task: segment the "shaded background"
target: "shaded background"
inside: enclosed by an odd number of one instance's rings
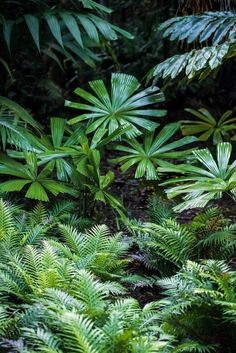
[[[64,98],[73,98],[73,90],[79,86],[86,88],[89,80],[102,78],[108,82],[111,72],[118,71],[135,75],[144,85],[147,72],[158,63],[176,53],[192,49],[184,45],[180,46],[177,42],[171,42],[163,39],[158,27],[162,22],[176,15],[197,13],[207,10],[234,10],[234,0],[229,1],[221,0],[154,0],[101,0],[99,2],[113,9],[113,14],[108,18],[111,22],[129,31],[136,37],[132,40],[121,38],[117,41],[106,44],[99,54],[100,61],[94,69],[79,60],[77,66],[66,60],[65,64],[65,74],[61,71],[58,65],[47,57],[36,55],[28,48],[24,47],[19,51],[14,51],[9,57],[9,65],[15,77],[14,83],[10,81],[4,68],[0,66],[0,94],[8,97],[18,102],[31,111],[40,122],[46,125],[50,116],[54,115],[61,116],[68,116],[69,112],[64,108]],[[165,88],[166,100],[166,106],[169,111],[169,120],[181,120],[184,107],[191,107],[198,108],[204,106],[216,114],[220,114],[226,110],[236,110],[236,87],[235,80],[236,76],[235,59],[225,64],[217,76],[206,79],[202,82],[194,81],[179,84],[176,82],[171,86]],[[162,81],[157,84],[162,88]],[[199,46],[195,42],[192,46]]]

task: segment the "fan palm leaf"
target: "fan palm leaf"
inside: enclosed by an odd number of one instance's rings
[[[185,195],[184,198],[185,201],[174,208],[177,211],[182,211],[189,208],[204,207],[211,199],[220,198],[223,192],[227,192],[234,198],[236,194],[236,161],[233,161],[230,165],[229,163],[232,151],[232,144],[224,142],[217,145],[217,159],[215,160],[209,149],[203,149],[193,152],[196,162],[200,163],[203,166],[200,167],[188,164],[176,165],[163,161],[159,163],[160,167],[157,169],[161,172],[167,172],[184,174],[184,176],[179,178],[171,179],[161,184],[165,186],[178,183],[179,185],[166,189],[166,193],[170,199],[179,195]]]
[[[181,127],[183,135],[193,135],[200,134],[199,140],[203,141],[207,141],[211,136],[213,139],[213,143],[214,145],[218,143],[223,142],[223,140],[229,140],[231,131],[233,132],[236,128],[236,118],[232,116],[232,111],[227,111],[217,120],[207,109],[202,108],[198,110],[190,109],[184,109],[188,112],[195,116],[199,120],[183,120],[182,123],[182,127]]]
[[[21,191],[25,186],[29,186],[25,195],[28,198],[34,199],[42,201],[49,201],[48,192],[56,196],[60,193],[68,193],[74,195],[76,194],[73,188],[61,182],[53,180],[51,177],[51,174],[54,168],[54,161],[49,162],[42,170],[39,170],[37,157],[35,153],[29,152],[24,154],[26,164],[23,164],[12,159],[7,157],[2,158],[0,165],[0,174],[5,175],[16,177],[16,179],[9,180],[1,183],[0,188],[0,192],[8,192]]]
[[[99,80],[90,82],[90,86],[96,95],[94,95],[80,88],[76,89],[74,93],[91,104],[75,103],[66,100],[66,106],[90,112],[77,116],[68,122],[72,124],[88,120],[87,133],[98,132],[108,128],[108,134],[111,134],[120,127],[131,127],[125,134],[130,138],[141,134],[141,129],[143,128],[149,131],[153,131],[159,124],[156,122],[146,118],[146,116],[155,118],[166,115],[166,110],[150,109],[144,109],[144,107],[157,103],[163,102],[164,97],[157,87],[151,87],[136,93],[141,86],[135,77],[129,75],[117,73],[113,73],[111,79],[111,92],[109,94],[103,81]]]
[[[136,139],[126,140],[128,146],[117,145],[114,149],[127,153],[123,156],[111,160],[115,163],[122,163],[121,170],[126,172],[131,167],[137,164],[137,168],[135,174],[135,178],[140,178],[145,175],[148,180],[155,180],[159,179],[156,169],[157,166],[161,160],[171,158],[182,158],[191,151],[175,151],[185,145],[196,141],[196,137],[186,137],[172,142],[168,142],[180,128],[180,123],[172,123],[166,125],[155,137],[154,133],[144,135],[143,144]]]

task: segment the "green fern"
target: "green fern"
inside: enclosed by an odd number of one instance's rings
[[[144,263],[147,268],[155,269],[162,274],[168,274],[172,273],[183,266],[187,260],[197,260],[210,258],[220,260],[229,260],[234,256],[236,245],[236,225],[224,217],[219,209],[215,208],[210,208],[194,217],[189,223],[181,224],[174,219],[170,218],[173,214],[165,203],[158,199],[154,198],[150,203],[151,211],[147,211],[151,217],[152,222],[129,222],[128,228],[131,232],[133,241],[139,246],[140,251],[140,255],[139,259]]]
[[[59,227],[62,237],[65,242],[65,246],[63,246],[59,243],[54,242],[53,245],[60,251],[65,254],[69,254],[78,269],[85,268],[92,271],[100,277],[107,279],[124,279],[125,273],[125,269],[130,260],[127,257],[127,253],[129,246],[127,243],[122,242],[122,238],[120,233],[111,236],[109,229],[103,225],[93,227],[85,233],[80,233],[73,227],[61,224]]]
[[[95,352],[108,353],[113,352],[117,353],[121,351],[129,353],[135,352],[134,347],[140,352],[144,352],[145,347],[149,353],[156,352],[156,348],[170,346],[171,342],[173,338],[166,335],[164,337],[157,333],[157,308],[156,303],[152,303],[145,305],[142,310],[137,300],[131,298],[119,300],[111,303],[109,297],[109,293],[104,292],[104,288],[92,275],[85,271],[81,271],[79,277],[79,288],[74,291],[74,296],[70,295],[64,291],[55,289],[49,289],[45,292],[45,296],[33,306],[28,307],[22,319],[21,324],[27,324],[27,327],[23,327],[22,334],[26,345],[35,349],[44,351],[57,350],[60,352]],[[34,316],[33,322],[28,320]],[[88,291],[91,292],[92,296],[88,295]]]
[[[235,273],[230,271],[229,267],[225,263],[210,260],[200,265],[189,261],[184,268],[179,273],[172,277],[157,281],[159,285],[164,288],[165,299],[161,300],[159,304],[161,308],[160,317],[167,329],[169,333],[173,333],[180,339],[180,343],[176,347],[176,352],[188,352],[192,351],[201,352],[217,352],[227,348],[231,352],[231,347],[233,347],[233,339],[236,329],[235,325],[229,326],[223,322],[223,314],[222,306],[219,302],[226,302],[230,301],[235,304]],[[181,343],[181,337],[192,337],[191,341],[186,341]],[[212,338],[215,344],[212,344]]]

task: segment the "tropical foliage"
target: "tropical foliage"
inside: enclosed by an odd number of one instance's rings
[[[179,269],[189,261],[196,261],[203,259],[230,260],[235,253],[236,239],[235,237],[236,225],[225,218],[218,208],[210,208],[194,217],[189,223],[182,224],[177,220],[170,204],[163,204],[160,199],[154,198],[151,202],[149,212],[150,222],[138,223],[134,221],[129,222],[128,227],[133,235],[133,241],[139,246],[140,252],[140,261],[148,268],[154,269],[162,274],[166,275],[171,274]]]
[[[160,318],[168,333],[176,335],[181,342],[177,349],[181,352],[187,351],[206,352],[218,352],[225,348],[231,351],[234,344],[235,338],[235,271],[232,271],[224,262],[211,260],[207,260],[201,264],[189,261],[183,269],[177,274],[169,278],[163,278],[157,282],[164,290],[165,298],[159,303],[161,310]],[[192,338],[186,340],[181,339],[187,335]]]
[[[208,141],[212,136],[214,145],[221,142],[225,140],[229,140],[233,133],[236,128],[236,118],[232,116],[233,111],[227,111],[218,119],[213,116],[207,109],[202,108],[197,110],[188,108],[184,110],[196,117],[199,120],[184,120],[182,123],[182,131],[183,135],[191,135],[200,134],[199,139],[201,141]]]
[[[54,117],[50,119],[51,134],[47,135],[40,125],[36,123],[29,113],[15,103],[7,99],[2,98],[5,109],[8,109],[8,114],[13,116],[12,121],[8,119],[7,123],[2,128],[2,143],[5,149],[12,146],[16,149],[7,149],[5,154],[1,154],[0,170],[0,174],[15,177],[1,183],[0,192],[5,192],[26,191],[25,196],[28,198],[43,201],[49,201],[49,197],[64,193],[76,197],[85,193],[91,195],[92,200],[107,203],[123,216],[126,213],[124,207],[117,197],[111,194],[108,189],[114,180],[114,173],[110,170],[104,175],[100,173],[101,150],[103,145],[107,144],[115,138],[118,138],[124,134],[126,130],[120,129],[116,129],[109,137],[104,137],[104,134],[96,134],[90,142],[85,134],[85,128],[81,125],[73,129],[67,127],[67,120],[65,119]],[[31,129],[26,126],[18,127],[20,119],[28,123]]]
[[[173,135],[180,129],[180,123],[171,123],[173,124],[168,124],[157,134],[153,133],[145,134],[142,144],[136,139],[126,140],[127,146],[119,145],[115,147],[115,149],[126,153],[126,154],[113,160],[114,163],[122,163],[121,170],[125,172],[131,167],[136,164],[138,164],[135,174],[135,178],[140,178],[145,175],[148,180],[153,180],[158,179],[156,168],[161,160],[170,158],[173,159],[179,159],[183,158],[191,152],[191,150],[177,151],[175,150],[197,140],[193,137],[185,137],[170,143],[168,140],[172,139]]]
[[[144,128],[148,131],[153,131],[159,124],[156,122],[144,117],[161,117],[166,114],[166,110],[152,109],[142,109],[146,106],[149,106],[155,103],[159,103],[164,101],[164,96],[157,87],[151,87],[137,93],[136,91],[140,88],[140,84],[136,78],[127,74],[113,73],[111,79],[111,91],[110,96],[103,81],[98,80],[88,83],[97,96],[95,96],[89,93],[80,88],[75,89],[75,94],[92,104],[91,105],[66,101],[66,106],[82,110],[89,111],[70,120],[69,124],[74,124],[82,121],[89,120],[86,131],[88,134],[96,132],[96,134],[104,135],[106,132],[110,134],[120,127],[125,128],[129,128],[125,135],[131,138],[141,134],[140,128]]]
[[[184,202],[181,203],[173,208],[177,211],[182,211],[190,208],[203,207],[207,205],[210,200],[214,199],[218,199],[222,197],[222,193],[226,193],[235,198],[235,183],[236,161],[230,163],[230,159],[232,152],[232,144],[225,142],[218,144],[216,148],[216,161],[208,148],[193,151],[194,160],[203,166],[197,166],[190,164],[186,164],[174,165],[168,162],[163,161],[160,163],[159,172],[184,174],[184,176],[165,181],[162,185],[180,184],[176,186],[167,188],[165,191],[170,199],[179,195],[183,195]]]
[[[97,226],[84,233],[69,225],[61,223],[61,218],[71,208],[64,205],[58,205],[57,210],[61,209],[61,213],[54,217],[54,221],[44,225],[35,223],[37,219],[46,217],[46,211],[40,205],[28,214],[22,225],[23,213],[16,207],[12,206],[1,200],[0,204],[1,234],[0,249],[1,257],[0,280],[0,291],[2,300],[0,324],[1,331],[6,337],[17,338],[19,331],[24,340],[22,351],[34,349],[51,350],[88,352],[93,350],[97,352],[113,350],[117,351],[122,346],[126,352],[134,352],[140,348],[141,352],[154,352],[158,346],[156,330],[157,325],[155,304],[147,304],[142,310],[137,300],[130,298],[115,300],[115,296],[123,294],[125,290],[123,286],[119,284],[119,280],[124,280],[123,272],[128,260],[124,258],[128,248],[126,244],[122,243],[121,234],[111,236],[106,226]],[[16,312],[12,311],[15,299],[19,300]],[[55,238],[55,233],[62,237],[61,241]],[[109,299],[110,295],[114,295],[114,300]],[[164,346],[168,343],[163,339]],[[50,211],[55,214],[56,209]]]
[[[0,353],[23,353],[235,353],[236,339],[236,273],[235,268],[236,240],[235,205],[236,197],[235,124],[236,88],[234,78],[236,1],[207,0],[162,0],[158,1],[88,0],[41,0],[17,1],[3,0],[0,6],[0,192]],[[195,117],[191,120],[185,119],[184,110]],[[132,35],[121,28],[126,28],[137,36],[131,43]],[[145,85],[145,78],[153,81],[151,86]]]
[[[199,49],[193,49],[189,52],[171,57],[154,67],[149,73],[149,80],[154,76],[156,81],[161,77],[168,80],[173,79],[181,75],[187,76],[190,80],[196,76],[202,79],[209,75],[213,71],[215,71],[220,68],[225,60],[235,56],[235,29],[236,17],[234,13],[230,12],[207,12],[202,14],[189,16],[175,17],[163,23],[159,29],[163,31],[163,35],[171,40],[186,41],[189,45],[195,41],[201,44],[207,41],[211,44]]]
[[[44,0],[36,1],[31,0],[24,4],[18,0],[14,5],[5,0],[1,3],[1,35],[8,50],[11,52],[12,47],[15,51],[19,43],[19,33],[25,33],[24,41],[32,48],[49,57],[57,62],[61,66],[59,57],[62,55],[75,62],[78,57],[91,66],[96,58],[93,52],[93,47],[102,46],[102,38],[108,41],[116,40],[119,33],[131,39],[132,37],[129,33],[111,24],[104,18],[104,14],[110,14],[111,10],[95,1],[88,0],[78,1],[70,1],[66,4],[62,2],[51,1],[46,3]],[[11,14],[14,8],[14,18]]]

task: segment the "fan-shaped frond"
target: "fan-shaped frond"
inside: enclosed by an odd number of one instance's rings
[[[113,73],[111,79],[111,90],[110,95],[103,81],[100,80],[89,82],[91,89],[95,92],[96,96],[80,88],[76,89],[75,93],[91,104],[74,103],[66,100],[66,106],[79,109],[82,111],[89,111],[70,120],[69,123],[74,124],[79,122],[88,120],[89,123],[86,132],[91,133],[96,131],[96,134],[102,137],[106,134],[113,134],[118,128],[127,129],[126,135],[129,139],[142,133],[140,127],[152,132],[159,124],[154,121],[145,118],[146,116],[153,117],[160,117],[165,115],[167,111],[154,109],[142,109],[146,106],[150,106],[154,103],[158,103],[164,101],[164,96],[157,87],[151,87],[143,90],[137,93],[140,85],[136,78],[127,74],[117,73]]]

